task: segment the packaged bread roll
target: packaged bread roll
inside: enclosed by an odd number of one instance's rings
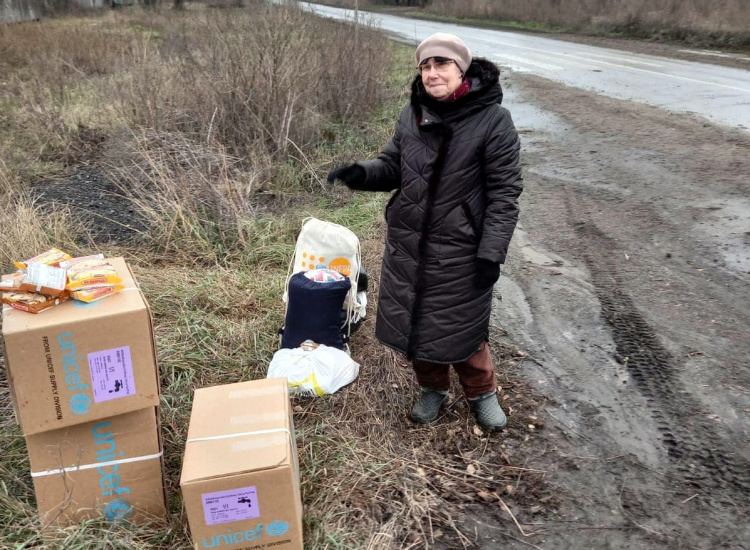
[[[51,297],[36,293],[26,292],[12,292],[8,293],[3,293],[0,299],[5,304],[9,305],[13,308],[31,313],[38,313],[61,303],[69,297],[68,293],[63,294],[58,297]]]
[[[71,296],[72,298],[80,301],[89,303],[118,293],[124,289],[126,285],[120,284],[114,284],[116,285],[90,288],[71,292]]]
[[[46,251],[22,262],[13,262],[16,267],[22,270],[27,270],[28,264],[33,262],[52,266],[59,267],[60,262],[72,258],[72,256],[56,248],[51,249]]]
[[[115,268],[109,264],[103,264],[86,269],[74,270],[69,269],[67,273],[68,282],[65,288],[70,291],[76,291],[96,287],[117,285],[122,283],[122,279],[118,274]]]

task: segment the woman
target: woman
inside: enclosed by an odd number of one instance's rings
[[[522,190],[518,136],[508,111],[500,105],[502,97],[498,68],[491,62],[473,58],[467,46],[455,35],[438,33],[424,40],[416,49],[417,75],[413,82],[410,104],[402,111],[393,136],[377,159],[335,169],[328,176],[329,183],[339,178],[352,190],[387,191],[398,189],[386,206],[387,236],[379,295],[376,335],[381,342],[410,358],[422,393],[410,416],[416,423],[429,423],[436,419],[450,387],[449,369],[452,364],[480,426],[489,431],[502,429],[508,422],[497,398],[494,368],[487,345],[493,285],[497,281],[518,216],[518,198]]]

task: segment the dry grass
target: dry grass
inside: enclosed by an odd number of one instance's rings
[[[117,126],[142,127],[168,133],[178,132],[198,143],[218,144],[232,154],[262,168],[305,150],[321,139],[321,134],[331,122],[364,120],[372,109],[383,101],[382,76],[387,60],[385,38],[364,28],[356,37],[353,27],[311,17],[293,5],[273,7],[257,0],[248,3],[248,9],[192,10],[180,14],[171,10],[107,12],[100,17],[62,19],[0,27],[0,74],[7,75],[0,79],[0,120],[10,131],[0,137],[0,152],[11,170],[27,179],[91,160],[98,152],[105,135]]]
[[[443,15],[513,21],[535,22],[575,29],[590,27],[623,32],[633,35],[641,35],[661,32],[703,35],[707,33],[717,33],[729,36],[746,34],[750,24],[750,5],[732,0],[718,0],[710,2],[695,0],[622,0],[611,2],[600,0],[577,0],[562,2],[555,0],[513,0],[501,3],[484,0],[470,0],[458,3],[445,0],[434,0],[429,9]]]
[[[122,194],[128,197],[139,218],[151,230],[142,235],[141,241],[152,254],[169,258],[172,263],[193,260],[209,265],[237,260],[235,254],[246,254],[254,250],[258,258],[263,254],[257,229],[251,222],[257,216],[253,198],[256,192],[253,186],[259,175],[258,171],[240,169],[241,159],[231,158],[219,144],[197,144],[182,133],[160,133],[153,130],[143,130],[138,134],[131,134],[127,140],[116,142],[117,149],[105,168],[110,178],[117,183]]]
[[[6,271],[11,263],[53,245],[75,253],[101,252],[124,255],[131,263],[153,310],[162,391],[161,416],[169,515],[163,523],[133,529],[95,521],[42,536],[34,511],[34,498],[23,439],[12,418],[7,382],[0,373],[0,524],[0,549],[192,549],[178,485],[193,389],[263,377],[278,343],[277,330],[282,323],[281,290],[301,219],[312,214],[348,226],[359,235],[371,284],[368,319],[353,337],[352,355],[362,366],[358,380],[333,396],[293,398],[304,506],[307,549],[462,548],[474,538],[463,518],[478,513],[512,532],[516,529],[502,502],[523,520],[523,508],[541,497],[543,473],[522,467],[533,399],[513,375],[519,359],[509,347],[494,341],[503,405],[511,414],[511,426],[503,436],[486,436],[476,429],[463,399],[456,394],[437,424],[418,428],[405,419],[416,390],[409,371],[395,366],[390,355],[374,338],[374,321],[383,236],[382,209],[387,196],[359,194],[321,184],[327,170],[340,163],[374,156],[391,132],[411,73],[411,50],[384,48],[361,32],[362,48],[380,55],[351,60],[351,28],[296,19],[298,12],[249,13],[233,10],[234,16],[189,11],[183,14],[109,14],[76,22],[76,33],[86,34],[90,26],[127,37],[121,51],[100,71],[83,58],[74,61],[82,71],[53,72],[45,82],[43,64],[28,49],[16,49],[0,99],[13,139],[0,138],[0,150],[10,162],[0,163],[0,199],[12,208],[0,209],[0,228],[5,238],[0,263]],[[29,192],[32,177],[81,160],[65,154],[64,141],[80,132],[76,117],[106,136],[106,141],[82,156],[106,170],[150,231],[138,245],[102,245],[82,240],[75,210],[53,209],[34,203]],[[24,94],[38,81],[49,95],[58,86],[60,100],[44,106],[39,119],[32,114],[42,103],[26,102]],[[264,47],[261,38],[294,40],[309,56]],[[42,23],[50,36],[68,33],[66,19]],[[293,75],[306,75],[307,67],[323,71],[325,78],[306,80],[307,94]],[[394,59],[404,68],[384,77],[377,72]],[[276,103],[260,96],[277,77]],[[206,37],[206,30],[228,32],[224,38]],[[374,91],[362,74],[381,82]],[[0,40],[5,49],[12,39],[5,35]],[[252,69],[264,76],[253,82]],[[180,88],[193,86],[195,97]],[[153,92],[148,94],[149,69]]]
[[[741,0],[713,0],[709,2],[698,0],[506,0],[501,2],[494,0],[432,0],[428,2],[408,2],[415,10],[423,7],[423,13],[461,19],[494,21],[515,27],[544,30],[561,30],[591,33],[612,33],[629,37],[676,40],[703,46],[745,49],[750,48],[750,4]],[[385,6],[403,6],[408,3],[398,0],[370,0],[366,3],[376,9]],[[325,0],[321,3],[350,8],[354,8],[354,0]],[[360,0],[360,9],[364,6],[365,0]]]
[[[30,257],[29,251],[42,251],[55,246],[62,246],[73,251],[79,251],[80,247],[75,244],[75,232],[69,211],[61,209],[50,211],[35,203],[25,187],[18,184],[0,158],[0,199],[4,206],[0,211],[0,231],[4,237],[0,251],[0,265],[6,272],[11,270],[13,260]]]
[[[273,7],[255,2],[251,10],[199,11],[185,18],[180,26],[165,23],[159,55],[151,55],[147,40],[136,54],[140,60],[126,83],[118,82],[112,95],[124,113],[132,113],[136,124],[162,131],[180,131],[199,140],[220,142],[230,153],[262,160],[266,155],[277,161],[293,149],[304,149],[319,136],[319,131],[329,119],[360,119],[382,100],[381,89],[376,83],[384,68],[385,39],[371,33],[355,40],[353,27],[308,16],[295,6]],[[331,44],[346,44],[348,48],[330,48]],[[153,74],[161,75],[157,83]]]
[[[107,107],[107,97],[103,90],[119,59],[126,54],[135,31],[108,15],[101,18],[47,20],[0,27],[0,123],[4,130],[0,135],[0,157],[6,160],[6,168],[22,182],[57,172],[62,168],[88,160],[101,144],[105,130],[118,123],[113,111]]]

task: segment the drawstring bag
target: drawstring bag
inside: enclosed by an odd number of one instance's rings
[[[290,264],[283,300],[289,309],[289,288],[295,273],[317,269],[325,269],[337,272],[349,278],[351,284],[343,302],[340,306],[339,319],[339,329],[342,334],[342,342],[347,343],[350,335],[359,325],[366,313],[366,294],[367,278],[362,269],[359,238],[349,229],[340,225],[315,218],[308,218],[304,221],[296,243],[295,252]],[[310,335],[302,340],[309,338],[314,340]],[[288,331],[286,326],[283,331]]]
[[[360,271],[361,257],[359,238],[349,229],[340,225],[315,218],[306,218],[304,222],[297,240],[289,275],[303,271],[319,268],[337,271],[350,279],[352,285],[345,304],[347,311],[347,322],[353,317],[358,309],[356,296]],[[365,316],[363,311],[360,316]]]

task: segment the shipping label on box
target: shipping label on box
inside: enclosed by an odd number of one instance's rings
[[[181,489],[195,548],[249,549],[274,548],[285,550],[303,549],[299,472],[291,411],[286,380],[279,378],[219,386],[196,390],[192,410],[181,479]]]
[[[109,521],[125,520],[134,523],[145,523],[165,516],[165,508],[161,446],[155,408],[149,408],[109,418],[33,435],[26,438],[39,515],[43,526],[76,524],[85,519],[101,517]]]
[[[7,372],[16,407],[16,413],[24,435],[30,435],[158,405],[159,393],[157,366],[150,311],[127,265],[121,257],[109,260],[125,280],[126,290],[103,300],[91,303],[69,301],[36,315],[8,308],[3,311],[2,335],[5,348]]]

